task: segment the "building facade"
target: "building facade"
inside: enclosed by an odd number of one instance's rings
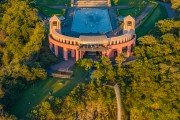
[[[122,54],[122,52],[126,52],[126,56],[128,57],[131,55],[132,49],[135,45],[136,41],[135,26],[135,20],[130,15],[124,18],[123,27],[123,34],[119,36],[113,37],[108,37],[105,35],[98,35],[94,36],[90,35],[80,35],[80,37],[72,37],[64,35],[61,32],[61,20],[56,16],[51,17],[49,23],[50,27],[49,40],[49,45],[50,49],[57,57],[60,55],[59,51],[59,47],[63,49],[63,55],[64,60],[68,60],[68,53],[70,53],[72,58],[74,58],[77,60],[76,61],[83,58],[84,53],[88,51],[98,51],[102,53],[102,56],[106,56],[110,58],[113,58],[119,54]]]

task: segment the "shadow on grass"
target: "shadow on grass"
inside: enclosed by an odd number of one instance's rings
[[[61,98],[69,94],[73,88],[77,86],[80,83],[89,82],[84,80],[87,75],[87,72],[82,68],[75,66],[71,69],[74,71],[74,77],[70,79],[64,79],[49,77],[46,80],[37,82],[37,83],[29,87],[25,90],[22,92],[22,96],[18,98],[14,105],[12,106],[11,113],[15,115],[19,118],[25,118],[26,114],[31,112],[31,111],[33,108],[34,107],[43,101],[47,100],[49,96],[52,96]]]

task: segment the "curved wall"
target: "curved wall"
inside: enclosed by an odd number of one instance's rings
[[[85,52],[79,51],[79,46],[81,45],[80,38],[76,38],[63,35],[59,33],[54,29],[53,29],[51,33],[50,35],[49,33],[49,45],[52,52],[54,47],[54,53],[57,57],[58,55],[58,47],[62,47],[63,49],[63,56],[65,60],[68,60],[68,50],[71,50],[71,55],[72,57],[76,57],[76,60],[78,60],[82,58],[84,53]],[[109,38],[107,38],[107,45],[106,45],[108,49],[107,51],[102,51],[102,54],[108,56],[110,58],[115,56],[115,52],[117,52],[117,54],[121,54],[124,47],[126,47],[127,51],[126,52],[127,57],[129,57],[131,54],[131,50],[133,46],[135,46],[136,39],[136,35],[132,32],[129,32],[120,36]]]

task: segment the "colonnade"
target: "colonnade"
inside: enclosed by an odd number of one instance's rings
[[[76,61],[83,58],[85,51],[82,51],[79,49],[81,45],[86,44],[88,43],[87,41],[86,39],[88,38],[81,39],[81,37],[78,38],[66,36],[62,34],[61,33],[61,28],[60,24],[61,22],[57,16],[53,16],[50,20],[50,25],[49,44],[50,49],[57,57],[60,55],[59,52],[59,47],[63,48],[63,54],[60,56],[63,56],[64,60],[68,60],[68,52],[71,51],[71,57],[76,58]],[[124,23],[123,34],[120,36],[108,38],[104,38],[102,37],[103,40],[107,41],[106,45],[106,50],[102,50],[102,56],[106,56],[110,58],[116,57],[116,55],[121,54],[123,53],[121,52],[126,52],[126,57],[128,57],[131,55],[132,47],[136,46],[135,45],[136,40],[135,29],[135,20],[130,15],[124,18]],[[103,41],[99,41],[99,42],[90,43],[88,44],[102,44],[104,45]],[[91,38],[93,41],[97,39],[96,37],[91,37]],[[124,49],[125,47],[126,51],[124,51]]]
[[[60,56],[59,52],[59,47],[62,47],[63,49],[63,54],[61,56],[63,56],[64,60],[68,60],[68,54],[70,51],[71,55],[70,55],[71,57],[76,59],[76,61],[83,58],[85,51],[81,51],[80,52],[79,47],[75,48],[75,49],[71,47],[63,46],[62,44],[62,46],[55,44],[53,44],[50,40],[49,45],[50,49],[54,54],[56,57]],[[103,50],[102,52],[102,56],[107,56],[108,58],[112,58],[116,57],[115,53],[116,51],[117,55],[119,55],[123,53],[123,49],[126,49],[126,57],[129,57],[131,55],[132,51],[132,49],[135,45],[135,41],[133,42],[134,41],[129,41],[131,42],[126,45],[120,44],[118,45],[114,45],[108,46],[108,50]]]
[[[83,58],[85,52],[83,51],[79,51],[78,49],[74,49],[68,48],[61,46],[59,46],[50,42],[49,41],[49,46],[51,51],[53,52],[56,57],[63,56],[64,60],[68,60],[69,59],[68,56],[69,58],[68,54],[70,51],[71,54],[70,55],[71,57],[76,59],[76,61]],[[63,54],[59,54],[59,47],[62,47],[63,49]]]

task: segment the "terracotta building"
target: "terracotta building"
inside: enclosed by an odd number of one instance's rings
[[[126,56],[129,57],[131,54],[132,49],[135,45],[136,41],[135,26],[135,20],[130,15],[126,17],[125,17],[123,21],[123,31],[121,35],[112,37],[108,37],[105,35],[81,35],[78,37],[71,37],[67,35],[62,34],[61,24],[61,20],[56,16],[51,17],[49,21],[50,28],[49,39],[49,45],[50,49],[57,57],[59,56],[63,56],[64,60],[68,60],[69,55],[77,60],[82,59],[85,53],[88,52],[100,52],[102,56],[106,56],[110,58],[112,58],[118,55],[118,54],[122,54],[122,52],[126,52]],[[60,54],[59,51],[60,48],[63,49],[63,53]]]
[[[96,52],[100,53],[101,56],[106,56],[110,58],[113,58],[119,54],[122,54],[122,52],[126,52],[126,56],[129,57],[131,54],[132,49],[135,45],[136,41],[135,26],[135,20],[130,15],[126,17],[123,19],[121,24],[123,28],[120,34],[112,35],[104,34],[98,30],[99,34],[92,34],[93,30],[87,34],[88,33],[84,34],[79,33],[76,31],[74,32],[71,27],[73,23],[73,22],[78,23],[78,26],[81,22],[80,19],[84,20],[85,17],[86,19],[86,13],[90,14],[89,18],[96,22],[93,23],[95,24],[91,24],[90,27],[96,26],[97,24],[101,24],[101,26],[97,27],[98,28],[100,28],[105,29],[102,27],[110,25],[109,30],[104,33],[112,33],[114,34],[114,31],[119,30],[120,26],[116,26],[116,28],[110,27],[120,21],[118,21],[112,22],[117,19],[111,14],[110,13],[110,9],[108,9],[111,5],[110,0],[71,0],[71,6],[74,11],[70,10],[68,10],[66,20],[61,21],[57,16],[54,16],[50,18],[49,23],[50,28],[49,37],[49,45],[50,49],[57,57],[60,56],[64,58],[64,60],[68,60],[68,56],[76,59],[77,60],[82,59],[85,53],[90,52]],[[82,16],[78,16],[75,22],[74,19],[75,19],[73,16],[77,15],[76,11],[82,12],[83,9],[85,11]],[[93,14],[91,10],[90,9],[90,13],[88,7],[95,7],[94,12]],[[86,27],[82,26],[79,30],[86,30]],[[99,19],[104,17],[104,18],[101,22]],[[99,11],[99,16],[97,16],[97,11]],[[85,20],[84,24],[89,24]],[[102,22],[105,18],[107,20],[102,23]],[[106,9],[102,10],[102,8],[103,7]],[[69,30],[67,35],[67,29]],[[96,27],[94,30],[96,30],[97,31]],[[104,15],[102,15],[103,13],[104,11]],[[68,23],[63,22],[66,21]],[[61,53],[60,51],[59,49],[61,49]],[[109,25],[108,23],[109,20]],[[76,27],[77,28],[80,26]],[[65,28],[66,30],[63,29]]]

